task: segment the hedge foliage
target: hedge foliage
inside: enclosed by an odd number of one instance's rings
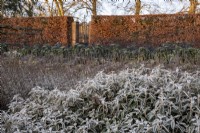
[[[27,45],[43,44],[47,43],[50,44],[54,44],[58,42],[62,43],[64,45],[71,44],[71,38],[72,26],[73,18],[71,17],[34,17],[30,18],[7,18],[1,19],[0,24],[0,43],[4,43],[16,46]]]
[[[113,43],[117,43],[123,45],[136,44],[140,46],[148,45],[149,46],[157,46],[163,43],[170,42],[176,43],[177,42],[181,42],[190,43],[197,47],[200,47],[200,14],[193,15],[183,14],[174,14],[166,15],[152,15],[130,16],[93,16],[92,19],[90,29],[90,40],[89,40],[91,44],[101,44],[108,45]]]

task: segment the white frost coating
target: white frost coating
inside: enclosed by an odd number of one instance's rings
[[[108,133],[125,132],[135,133],[144,132],[193,132],[200,133],[200,73],[198,72],[192,73],[184,72],[178,69],[174,71],[166,70],[159,66],[152,69],[142,66],[138,69],[127,69],[117,74],[113,73],[108,75],[102,72],[100,72],[93,78],[78,84],[76,90],[71,90],[67,92],[62,92],[57,89],[51,91],[38,87],[33,88],[28,99],[23,99],[18,95],[15,96],[11,102],[7,112],[0,112],[0,132],[18,132],[22,133],[31,132],[39,132],[43,133],[56,131],[59,132],[74,132],[78,133],[97,132],[110,132]]]

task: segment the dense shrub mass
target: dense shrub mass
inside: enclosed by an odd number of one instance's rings
[[[117,74],[113,73],[107,74],[100,72],[93,78],[79,83],[76,88],[67,92],[62,92],[57,89],[49,90],[38,87],[33,88],[29,94],[29,98],[24,99],[17,95],[14,97],[9,106],[9,110],[5,112],[0,112],[0,126],[1,132],[52,132],[50,131],[85,133],[90,132],[110,132],[108,133],[125,132],[135,133],[144,132],[176,132],[199,133],[200,129],[200,72],[198,71],[191,73],[185,72],[178,69],[171,71],[164,69],[160,66],[156,67],[152,69],[141,66],[140,68],[123,70]]]
[[[62,43],[63,45],[67,45],[71,44],[72,36],[71,37],[72,31],[72,27],[73,17],[65,16],[61,17],[40,17],[18,18],[20,17],[7,18],[1,19],[0,24],[0,30],[1,28],[0,35],[0,43],[5,43],[10,45],[11,46],[20,47],[23,45],[32,45],[48,43],[52,45],[58,42]]]
[[[171,15],[165,14],[158,14],[156,15],[142,15],[116,16],[93,16],[90,27],[89,36],[89,40],[90,44],[109,45],[113,43],[117,43],[121,45],[129,45],[134,43],[139,46],[158,46],[163,43],[168,42],[173,42],[171,43],[180,42],[191,43],[196,47],[200,47],[199,41],[200,41],[199,35],[200,29],[200,14],[169,14]]]

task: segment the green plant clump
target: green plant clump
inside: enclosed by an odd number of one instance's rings
[[[10,104],[8,111],[0,113],[0,129],[2,133],[7,132],[18,132],[22,133],[31,132],[51,132],[86,133],[90,132],[115,133],[179,133],[200,133],[200,72],[198,71],[191,73],[185,72],[178,69],[169,71],[159,66],[152,69],[141,66],[142,67],[122,71],[117,74],[113,73],[107,74],[100,72],[92,79],[89,79],[78,84],[75,90],[71,90],[67,92],[62,92],[56,89],[52,90],[43,89],[39,87],[33,88],[29,94],[29,98],[25,99],[16,94]]]
[[[8,45],[3,43],[0,43],[0,55],[4,53],[4,52],[8,52]]]
[[[200,49],[187,46],[181,46],[181,44],[163,44],[162,46],[153,48],[154,47],[138,47],[134,46],[124,47],[118,45],[102,46],[101,45],[89,46],[82,45],[80,44],[73,47],[62,46],[58,44],[53,46],[47,45],[36,45],[32,47],[28,46],[23,47],[23,48],[18,50],[19,54],[23,56],[29,55],[41,57],[44,56],[60,56],[67,59],[72,60],[76,57],[86,58],[91,60],[100,58],[102,59],[114,61],[135,61],[137,62],[153,60],[159,63],[166,63],[168,64],[173,63],[184,64],[188,63],[197,65],[200,64]]]

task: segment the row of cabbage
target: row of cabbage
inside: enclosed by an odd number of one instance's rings
[[[24,46],[24,47],[17,50],[18,56],[32,55],[37,56],[60,55],[65,58],[72,59],[74,59],[74,57],[85,57],[88,59],[98,58],[102,58],[116,61],[125,60],[131,60],[142,61],[151,60],[156,60],[159,62],[164,62],[168,63],[173,62],[177,62],[183,63],[188,62],[194,64],[200,63],[200,49],[191,47],[189,45],[173,44],[163,44],[162,46],[154,48],[150,47],[135,47],[137,46],[122,47],[118,45],[105,46],[97,45],[93,46],[77,45],[73,46],[75,47],[62,46],[58,44],[54,46],[46,45],[36,45],[31,47],[29,46]],[[8,51],[8,49],[5,44],[1,44],[0,47],[2,49],[5,49],[1,51]]]

